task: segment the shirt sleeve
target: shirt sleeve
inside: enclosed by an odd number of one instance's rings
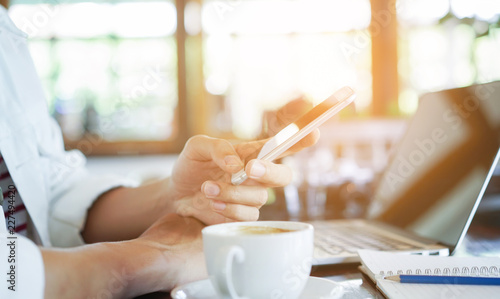
[[[87,215],[88,210],[100,195],[110,190],[121,186],[136,187],[139,183],[128,178],[110,175],[91,175],[86,168],[86,158],[79,150],[65,151],[60,128],[53,118],[48,116],[41,120],[37,130],[38,145],[42,167],[48,171],[44,178],[47,189],[49,201],[49,220],[48,227],[52,245],[59,247],[70,247],[84,244],[81,234]],[[88,142],[92,146],[96,145]]]
[[[20,235],[10,235],[4,232],[0,232],[0,273],[2,273],[2,279],[0,282],[0,298],[21,299],[29,298],[40,299],[44,299],[44,288],[45,284],[43,259],[39,248],[32,242],[28,239]]]
[[[88,173],[85,166],[86,158],[79,150],[65,151],[61,130],[56,121],[50,116],[41,84],[28,51],[26,35],[19,30],[8,17],[4,8],[0,6],[0,81],[2,85],[0,89],[0,103],[2,115],[0,123],[1,133],[4,142],[2,152],[9,146],[10,160],[14,169],[10,169],[13,179],[21,182],[19,188],[21,196],[28,189],[31,193],[24,198],[28,212],[38,223],[38,228],[46,241],[48,235],[53,246],[66,247],[84,244],[80,234],[85,222],[87,211],[98,197],[106,191],[121,186],[134,186],[138,184],[126,178],[114,176],[95,176]],[[103,141],[101,137],[92,137],[79,142],[77,147],[86,153],[90,153],[94,147]],[[28,164],[33,174],[30,179],[36,179],[36,189],[16,174],[18,170],[24,176],[24,166]],[[36,211],[29,210],[36,205],[29,201],[38,201]],[[43,213],[42,217],[36,213]]]

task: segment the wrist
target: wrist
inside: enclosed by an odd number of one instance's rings
[[[159,188],[158,205],[161,209],[163,211],[166,213],[174,213],[175,211],[173,192],[174,191],[170,177],[169,177],[162,179],[159,183]]]
[[[126,298],[141,294],[141,289],[137,287],[141,282],[141,275],[137,272],[137,260],[134,256],[134,247],[127,242],[90,244],[82,247],[67,249],[42,249],[45,272],[45,298],[73,298],[102,297],[103,295],[107,298]],[[146,287],[143,292],[147,292]]]
[[[179,197],[174,184],[173,180],[169,177],[170,178],[165,178],[163,184],[163,188],[162,188],[164,195],[162,196],[162,200],[163,200],[165,214],[172,213],[176,214],[181,215],[180,210]]]
[[[107,246],[112,250],[115,260],[112,273],[115,277],[119,277],[126,284],[124,289],[126,297],[133,297],[158,291],[167,291],[172,289],[177,283],[178,275],[174,261],[171,257],[169,252],[158,247],[158,243],[140,239],[134,239],[134,240],[116,243],[111,243]]]
[[[98,256],[92,262],[98,261],[102,268],[98,270],[107,275],[106,284],[105,289],[112,294],[111,298],[123,298],[132,297],[136,294],[135,289],[136,281],[138,278],[134,272],[134,268],[135,258],[132,254],[132,252],[126,253],[130,250],[129,241],[113,243],[115,242],[95,244],[101,249],[97,252]]]

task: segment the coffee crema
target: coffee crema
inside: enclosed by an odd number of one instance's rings
[[[235,231],[236,233],[245,234],[274,234],[290,232],[295,231],[291,229],[286,229],[274,227],[266,226],[239,226],[237,230]]]

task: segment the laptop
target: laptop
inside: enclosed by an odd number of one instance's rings
[[[313,264],[318,265],[360,262],[356,250],[369,249],[431,255],[451,255],[459,245],[466,233],[499,159],[500,153],[500,81],[428,93],[421,97],[417,111],[411,120],[404,135],[391,155],[391,158],[379,181],[369,205],[366,219],[322,220],[309,222],[315,226],[315,246]]]

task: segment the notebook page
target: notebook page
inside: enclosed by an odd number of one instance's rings
[[[377,282],[377,287],[389,298],[414,299],[419,298],[434,299],[432,298],[440,299],[444,299],[448,298],[452,299],[488,298],[498,298],[500,291],[500,286],[488,286],[466,285],[433,284],[410,284],[408,283],[404,284],[392,281],[379,279]]]
[[[451,257],[414,255],[366,250],[360,250],[358,253],[364,266],[378,278],[382,276],[404,274],[439,275],[470,276],[499,276],[500,264],[500,258],[494,257]]]
[[[389,298],[404,298],[408,299],[419,298],[437,298],[441,299],[452,298],[456,299],[467,298],[494,298],[499,296],[500,292],[500,286],[453,285],[451,284],[415,284],[394,282],[383,279],[383,276],[403,274],[417,274],[419,269],[422,274],[426,275],[426,269],[429,269],[430,274],[443,275],[472,275],[474,271],[480,274],[482,270],[484,274],[478,276],[499,276],[500,262],[500,258],[494,257],[451,257],[429,256],[414,255],[366,250],[360,250],[358,253],[361,259],[363,266],[375,275],[377,287]],[[450,272],[445,272],[447,268]]]

